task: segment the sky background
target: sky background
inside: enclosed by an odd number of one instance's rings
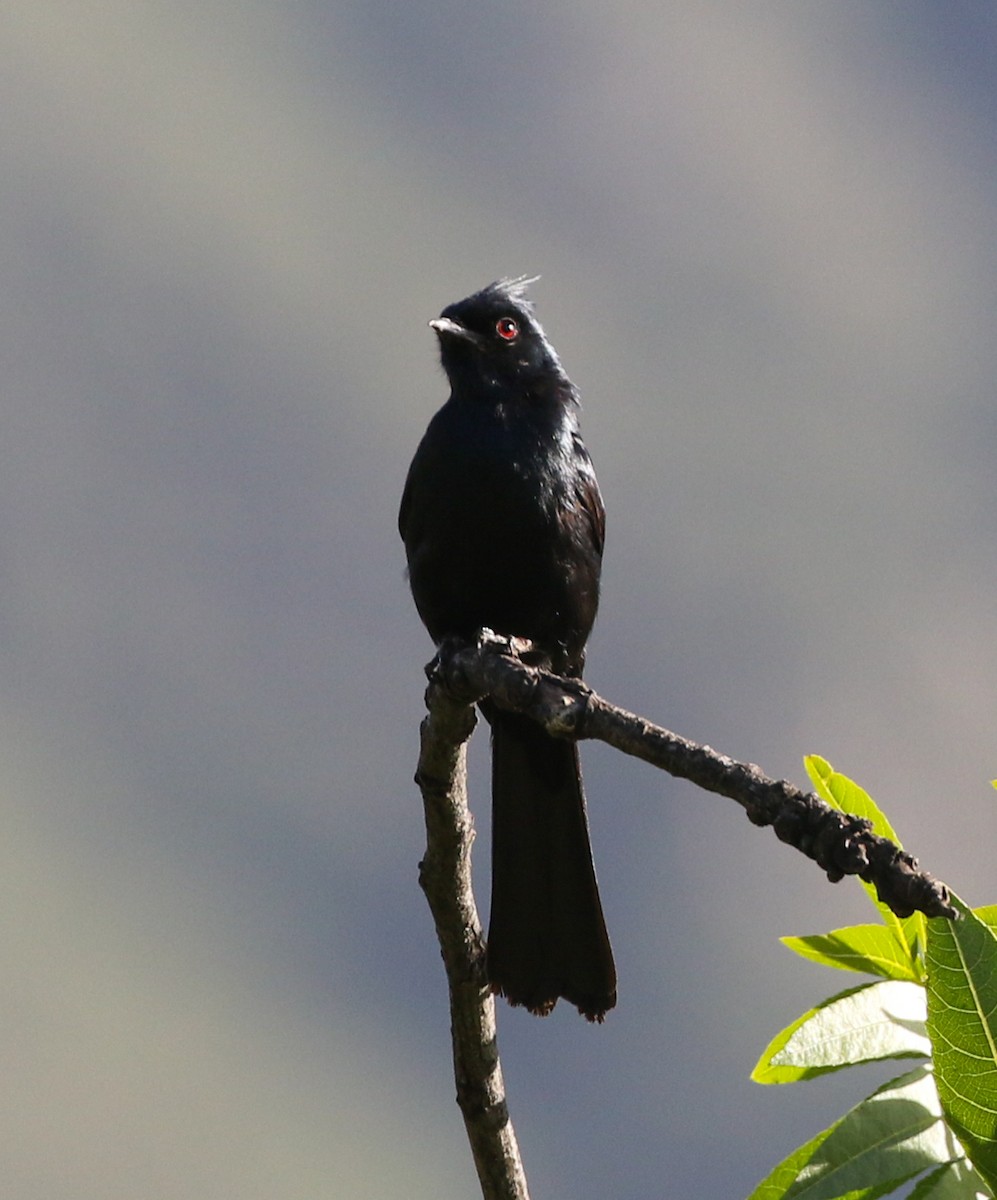
[[[997,9],[980,3],[757,2],[477,4],[379,0],[10,0],[0,40],[0,349],[4,376],[0,469],[0,1168],[10,1200],[314,1200],[338,1196],[443,1200],[477,1194],[452,1084],[444,975],[416,873],[425,835],[413,774],[429,643],[408,597],[395,515],[408,460],[446,389],[427,319],[497,276],[538,273],[536,309],[584,400],[583,425],[609,510],[602,612],[589,648],[588,679],[605,698],[800,784],[804,754],[819,752],[875,795],[921,863],[974,904],[997,901],[993,776],[997,775],[997,408]],[[787,1088],[758,1088],[747,1075],[772,1034],[826,994],[857,982],[794,959],[776,940],[872,918],[856,883],[829,886],[815,867],[746,822],[738,808],[594,745],[583,749],[596,860],[620,973],[620,1006],[599,1029],[560,1009],[545,1022],[502,1007],[499,1032],[511,1108],[535,1199],[743,1197],[774,1163],[892,1073],[874,1068]],[[487,751],[480,733],[472,747],[478,900],[487,899]]]

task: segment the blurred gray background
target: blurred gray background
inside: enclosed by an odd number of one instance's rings
[[[0,1173],[13,1200],[225,1200],[474,1196],[477,1188],[453,1096],[444,979],[416,871],[424,834],[413,774],[428,642],[409,599],[394,519],[407,461],[446,389],[427,319],[497,276],[538,272],[537,310],[585,402],[583,425],[610,511],[603,608],[590,651],[588,678],[606,698],[800,783],[804,753],[819,752],[871,790],[921,861],[974,904],[997,901],[993,865],[997,695],[997,426],[993,382],[997,374],[997,9],[980,3],[801,2],[628,4],[353,0],[10,0],[0,36],[3,411],[0,444],[0,867]],[[535,1198],[743,1197],[774,1162],[890,1074],[873,1070],[776,1090],[747,1078],[770,1035],[825,994],[860,981],[793,960],[776,939],[873,918],[856,883],[830,887],[813,866],[746,823],[739,809],[594,745],[583,749],[598,870],[621,973],[620,1006],[599,1029],[562,1010],[544,1023],[503,1007],[499,1032],[512,1108]],[[486,746],[473,746],[479,900],[487,899]]]

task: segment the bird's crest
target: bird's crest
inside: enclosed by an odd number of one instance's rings
[[[540,276],[524,276],[512,278],[503,278],[488,285],[482,292],[500,294],[512,301],[532,310],[532,303],[527,294],[529,287],[540,279]]]

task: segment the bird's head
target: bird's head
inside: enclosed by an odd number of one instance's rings
[[[546,338],[525,292],[535,278],[522,277],[496,281],[483,289],[445,308],[439,317],[429,322],[439,338],[442,364],[455,391],[516,388],[525,391],[535,391],[547,385],[569,384],[555,351]]]

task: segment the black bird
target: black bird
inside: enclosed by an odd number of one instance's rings
[[[556,673],[581,677],[587,638],[596,616],[605,525],[604,507],[594,471],[579,431],[577,393],[536,318],[525,291],[532,279],[501,280],[446,308],[433,322],[452,395],[431,421],[410,466],[398,522],[405,545],[412,593],[420,616],[437,645],[449,635],[472,639],[480,627],[533,640]],[[616,1003],[616,974],[593,866],[576,743],[552,739],[529,718],[499,710],[487,701],[480,706],[491,726],[493,815],[492,896],[487,951],[488,978],[495,991],[543,1016],[563,997],[589,1019],[599,1022]]]

